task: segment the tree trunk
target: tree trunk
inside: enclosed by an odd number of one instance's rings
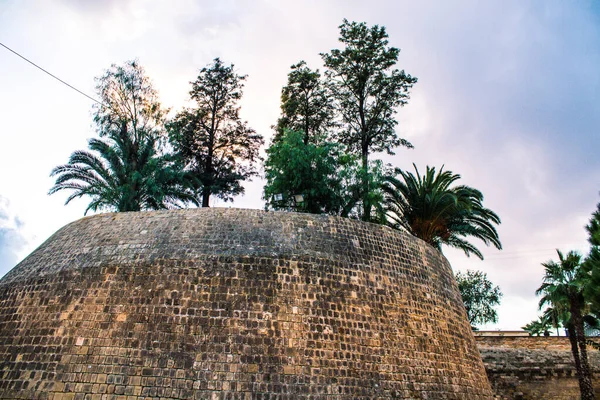
[[[212,163],[213,159],[213,146],[211,142],[208,149],[208,156],[204,168],[204,177],[201,179],[203,187],[202,188],[202,207],[209,207],[209,200],[211,193],[212,186],[213,180],[213,167]]]
[[[585,333],[583,325],[583,318],[581,314],[581,304],[582,302],[579,295],[571,296],[570,302],[571,314],[571,325],[573,328],[574,340],[578,349],[579,359],[579,367],[577,371],[579,382],[579,390],[581,393],[581,400],[595,400],[594,387],[592,383],[592,376],[587,356],[587,352],[585,340]],[[573,344],[571,344],[571,349],[573,348]]]
[[[363,146],[362,153],[362,162],[363,174],[362,178],[363,204],[363,212],[362,221],[370,221],[371,217],[371,206],[369,198],[369,194],[370,190],[369,183],[368,157],[368,149]]]
[[[215,140],[217,125],[217,110],[218,98],[214,98],[212,106],[211,122],[210,131],[208,133],[209,138],[208,142],[207,155],[204,170],[206,178],[203,182],[202,199],[202,207],[209,207],[209,200],[214,180],[213,171],[213,163]]]
[[[202,207],[209,207],[209,203],[210,191],[208,190],[204,190],[202,193]]]
[[[304,141],[303,139],[304,145],[308,145],[309,141],[309,132],[310,128],[309,121],[309,107],[308,94],[305,93],[305,112],[304,119],[305,117]]]
[[[122,205],[119,210],[124,212],[135,211],[140,211],[142,206],[137,182],[134,178],[138,169],[138,159],[140,140],[130,136],[128,131],[126,122],[121,121],[120,138],[123,143],[123,147],[126,152],[124,155],[127,165],[124,165],[127,171],[124,184],[129,190],[124,194],[125,198]]]
[[[578,380],[581,375],[581,368],[580,357],[576,338],[574,330],[571,324],[566,327],[569,340],[575,364]]]
[[[363,198],[363,212],[362,221],[370,221],[371,217],[371,205],[369,199],[369,176],[368,165],[369,143],[366,118],[365,117],[365,97],[363,92],[364,86],[359,97],[359,109],[358,107],[360,122],[361,152],[363,172],[362,182]]]
[[[577,371],[581,396],[581,400],[595,400],[594,388],[593,388],[591,372],[587,356],[585,336],[583,320],[581,313],[581,300],[578,296],[574,296],[570,299],[571,325],[573,328],[574,338],[571,344],[573,350],[573,341],[574,341],[578,351],[579,359],[579,367]]]

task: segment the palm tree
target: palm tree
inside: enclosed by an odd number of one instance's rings
[[[536,295],[543,295],[539,302],[540,308],[546,305],[550,305],[562,319],[562,324],[566,327],[569,338],[577,372],[582,400],[588,400],[595,399],[587,353],[584,326],[584,322],[586,318],[586,303],[583,293],[588,277],[581,267],[582,256],[576,252],[571,251],[565,255],[557,249],[559,260],[558,262],[552,260],[541,264],[544,266],[545,272],[542,285],[536,291]]]
[[[76,198],[88,196],[92,199],[85,212],[106,209],[120,212],[129,211],[138,211],[146,209],[163,209],[177,207],[186,202],[199,203],[190,190],[192,179],[182,171],[173,160],[171,156],[158,154],[155,138],[148,136],[142,139],[135,140],[127,132],[125,123],[119,133],[110,135],[107,139],[89,139],[89,149],[93,152],[83,151],[75,151],[71,155],[68,163],[52,169],[51,176],[57,176],[54,186],[50,189],[49,195],[62,190],[73,190],[72,194],[68,197],[65,204]]]
[[[412,234],[440,250],[443,244],[463,250],[468,257],[472,253],[483,260],[481,252],[464,238],[471,237],[480,239],[487,245],[491,244],[501,250],[501,245],[494,224],[500,224],[499,215],[482,206],[483,196],[480,191],[464,185],[449,187],[460,178],[460,175],[441,169],[437,175],[434,167],[427,167],[424,176],[420,175],[417,167],[413,164],[416,174],[399,170],[399,178],[388,177],[382,188],[384,192],[384,207],[386,212],[388,225],[396,229],[405,229]]]
[[[529,323],[521,328],[525,331],[528,332],[530,336],[538,336],[542,335],[547,336],[548,332],[548,326],[549,328],[548,321],[543,317],[541,317],[536,320],[534,320]]]
[[[565,327],[565,321],[567,321],[570,315],[569,315],[568,311],[563,309],[559,307],[548,306],[541,315],[540,320],[544,322],[547,327],[551,327],[556,329],[557,336],[560,336],[559,329],[561,326]]]

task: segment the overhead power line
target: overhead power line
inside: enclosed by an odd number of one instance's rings
[[[27,62],[44,72],[65,85],[91,100],[101,105],[101,106],[109,108],[109,107],[78,89],[46,70],[28,59],[0,42],[0,45]]]

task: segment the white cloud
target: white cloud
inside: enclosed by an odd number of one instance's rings
[[[27,238],[24,233],[23,222],[14,214],[9,201],[4,197],[0,195],[0,278],[7,272],[24,256],[23,251],[31,238]]]

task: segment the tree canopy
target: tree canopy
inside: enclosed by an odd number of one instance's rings
[[[66,199],[66,204],[76,198],[87,196],[92,198],[85,212],[101,210],[130,211],[176,207],[195,200],[192,194],[188,177],[171,157],[160,152],[158,143],[164,130],[164,111],[161,107],[157,95],[143,69],[136,61],[130,61],[121,66],[113,65],[98,79],[97,92],[103,104],[95,107],[94,120],[101,139],[89,139],[89,151],[74,151],[67,163],[54,168],[50,174],[57,179],[48,194],[70,189],[73,193]]]
[[[318,144],[325,140],[330,133],[329,131],[334,125],[334,110],[331,95],[318,69],[314,71],[307,66],[305,61],[292,65],[288,77],[287,85],[283,87],[281,95],[281,115],[275,127],[276,131],[275,142],[280,139],[287,130],[303,132],[303,144],[313,143]]]
[[[496,323],[498,319],[497,311],[494,307],[500,304],[500,300],[503,295],[499,287],[494,285],[487,277],[485,272],[468,270],[464,273],[459,271],[455,275],[468,318],[471,325],[474,329],[478,325],[489,323]]]
[[[244,188],[240,183],[257,174],[255,163],[259,158],[259,149],[264,139],[240,119],[238,103],[243,93],[243,83],[246,77],[235,73],[233,65],[227,66],[217,57],[212,64],[201,69],[197,79],[191,83],[190,97],[196,103],[195,107],[185,109],[179,113],[167,125],[170,141],[176,153],[185,165],[186,170],[192,173],[195,178],[195,190],[202,199],[202,207],[208,207],[210,196],[214,195],[226,201],[231,200],[233,196],[244,193]]]
[[[591,245],[596,247],[600,245],[600,203],[598,203],[597,208],[592,215],[591,219],[586,227],[586,231],[588,232],[588,240]]]
[[[550,326],[548,322],[545,318],[541,317],[536,320],[533,320],[524,326],[520,328],[527,332],[528,332],[530,336],[538,336],[542,335],[546,336],[550,336],[549,330]]]
[[[542,296],[539,303],[541,308],[547,305],[553,308],[557,314],[561,316],[562,322],[567,329],[578,377],[581,396],[583,400],[590,400],[595,398],[592,382],[592,377],[587,355],[584,322],[584,318],[588,310],[584,293],[585,287],[589,281],[588,275],[582,267],[582,256],[572,250],[565,255],[557,249],[558,262],[553,260],[542,263],[545,273],[542,284],[535,293]]]
[[[99,136],[112,136],[116,137],[120,135],[124,126],[131,140],[134,144],[149,137],[158,138],[163,137],[166,112],[159,101],[158,94],[137,59],[120,65],[113,64],[104,74],[96,79],[96,91],[102,103],[93,105],[94,113],[94,118]]]
[[[586,227],[588,234],[588,240],[591,246],[589,254],[583,263],[583,268],[589,279],[589,281],[584,290],[584,294],[590,303],[592,310],[596,315],[600,315],[600,202]]]
[[[291,209],[298,211],[320,214],[318,213],[338,214],[343,206],[344,199],[341,194],[343,190],[341,177],[338,173],[344,162],[338,145],[331,143],[319,145],[304,142],[305,133],[296,131],[285,131],[280,140],[272,144],[267,150],[267,158],[265,162],[265,177],[267,182],[264,188],[264,198],[267,202],[267,207],[274,209]],[[302,202],[295,201],[296,195],[302,195]]]
[[[72,194],[67,198],[65,205],[76,198],[87,196],[92,198],[85,212],[104,210],[123,212],[180,207],[187,202],[198,203],[190,190],[190,181],[184,172],[170,156],[158,154],[155,138],[146,138],[140,142],[135,143],[124,128],[119,136],[112,133],[106,139],[89,139],[89,151],[76,151],[71,154],[68,163],[52,169],[51,175],[56,177],[55,185],[50,189],[49,194],[64,190],[71,190]]]
[[[483,196],[481,192],[471,187],[463,185],[451,187],[461,176],[442,169],[437,174],[434,167],[427,166],[425,174],[421,175],[414,163],[415,173],[398,170],[399,177],[388,177],[387,182],[383,185],[385,209],[389,226],[396,229],[404,229],[440,250],[443,244],[463,250],[467,256],[473,254],[482,259],[484,255],[466,239],[472,237],[482,241],[487,245],[492,245],[501,250],[501,244],[494,225],[500,224],[500,219],[497,214],[483,206]]]
[[[349,151],[361,156],[364,171],[368,170],[369,153],[385,151],[393,155],[393,148],[398,146],[413,147],[407,140],[399,138],[395,129],[398,123],[395,117],[397,109],[408,102],[410,89],[418,80],[403,71],[394,68],[398,60],[400,49],[388,46],[388,36],[385,27],[375,25],[369,28],[366,23],[349,22],[345,18],[340,28],[340,42],[344,45],[343,49],[333,49],[328,53],[320,54],[327,69],[326,73],[342,126],[335,134],[338,141],[346,145]],[[365,173],[363,181],[363,220],[370,220],[371,206],[368,202],[369,180]]]

